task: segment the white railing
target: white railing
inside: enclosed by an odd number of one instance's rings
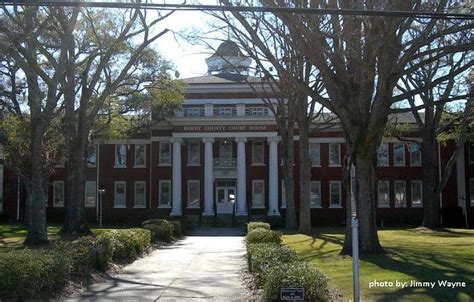
[[[237,115],[237,111],[236,107],[214,107],[213,111],[213,115],[216,116],[235,116]]]
[[[255,107],[246,107],[245,110],[245,116],[268,116],[269,114],[269,109],[266,107],[261,106],[257,106]]]
[[[217,167],[236,167],[237,161],[237,159],[235,158],[214,158],[214,166]]]

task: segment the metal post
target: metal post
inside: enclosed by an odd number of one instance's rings
[[[99,227],[102,228],[103,224],[102,225],[103,217],[103,195],[105,194],[105,190],[104,189],[100,189],[99,191],[98,189],[99,195]]]
[[[352,215],[351,219],[352,235],[352,249],[353,271],[353,294],[354,302],[360,302],[359,274],[359,253],[358,230],[358,223],[356,203],[356,178],[355,167],[353,163],[350,170],[351,202],[351,209]]]

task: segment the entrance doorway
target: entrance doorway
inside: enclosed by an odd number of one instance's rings
[[[232,214],[234,205],[236,200],[236,189],[235,180],[216,180],[216,205],[217,214]]]

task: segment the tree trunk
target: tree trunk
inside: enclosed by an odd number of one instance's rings
[[[26,181],[27,195],[27,203],[26,212],[28,232],[25,240],[25,244],[31,246],[45,244],[49,243],[47,234],[46,213],[44,195],[45,197],[44,188],[44,182],[43,184],[44,177],[42,163],[41,141],[42,134],[40,135],[36,129],[32,129],[31,160],[31,173],[28,180]]]
[[[437,143],[435,138],[431,135],[423,133],[423,141],[421,147],[422,152],[423,178],[423,202],[424,212],[422,226],[429,228],[435,228],[440,226],[439,209],[439,195],[436,189],[438,183],[437,176],[438,176],[436,155]]]
[[[284,198],[286,203],[286,228],[291,229],[296,229],[298,226],[296,215],[295,205],[294,200],[294,176],[293,178],[294,170],[294,151],[293,130],[293,126],[289,126],[286,132],[282,137],[282,152],[283,158],[284,176],[285,194]]]
[[[345,201],[345,235],[344,244],[342,249],[339,255],[352,255],[352,230],[351,226],[352,220],[351,221],[352,211],[351,202],[350,179],[350,157],[346,155],[344,161],[342,180],[343,178],[343,189]],[[349,150],[349,148],[346,149]]]
[[[309,122],[305,118],[303,122],[302,119],[299,119],[298,126],[300,138],[299,143],[300,141],[299,156],[300,154],[299,169],[300,192],[299,215],[300,218],[299,223],[299,231],[308,234],[311,230],[310,196],[311,167],[310,163],[309,150]]]

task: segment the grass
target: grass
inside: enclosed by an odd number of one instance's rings
[[[409,229],[379,230],[378,234],[382,245],[385,250],[385,254],[364,257],[360,262],[360,279],[361,301],[474,301],[474,230],[448,229],[435,231],[420,229]],[[344,240],[344,230],[340,228],[317,229],[312,236],[297,234],[283,235],[283,242],[295,250],[302,259],[316,266],[329,277],[331,286],[341,291],[344,301],[350,301],[352,297],[352,258],[338,256]],[[400,282],[423,281],[433,281],[442,280],[466,282],[466,287],[453,289],[439,286],[437,283],[434,288],[404,287],[396,286],[396,280]],[[370,282],[393,282],[393,286],[383,287],[381,283],[369,288]]]
[[[9,250],[10,249],[18,249],[23,248],[23,241],[25,240],[27,233],[26,227],[21,224],[0,224],[0,252]],[[49,240],[53,241],[59,239],[59,232],[61,228],[61,225],[49,225],[47,229],[48,235]],[[109,229],[106,228],[91,228],[91,231],[96,234],[98,234]]]

